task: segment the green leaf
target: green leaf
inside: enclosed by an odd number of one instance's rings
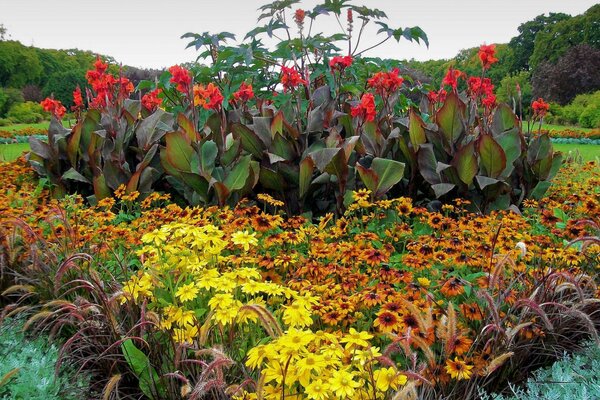
[[[73,127],[71,135],[67,139],[67,155],[72,167],[76,167],[77,161],[77,157],[79,153],[81,136],[82,134],[82,129],[83,121],[81,121]]]
[[[174,118],[173,114],[168,113],[159,108],[157,110],[139,123],[135,130],[135,134],[137,139],[138,145],[142,150],[147,151],[151,146],[159,141],[165,134],[173,129]]]
[[[441,183],[441,178],[437,169],[437,161],[433,149],[433,144],[427,143],[420,147],[417,154],[418,158],[418,163],[419,171],[425,180],[432,185]]]
[[[536,137],[531,141],[529,145],[527,157],[530,165],[533,165],[535,162],[552,156],[552,145],[550,139],[547,134]]]
[[[305,196],[310,186],[311,181],[315,166],[314,160],[310,157],[306,157],[300,162],[299,181],[299,194],[302,199]]]
[[[210,140],[203,143],[201,149],[201,171],[205,174],[209,176],[212,172],[215,166],[215,162],[218,154],[218,150],[217,146],[215,142]]]
[[[396,184],[402,180],[404,172],[405,164],[391,159],[374,158],[371,165],[371,168],[365,168],[357,163],[356,168],[363,182],[368,189],[371,190],[375,197],[378,198],[382,196],[386,193]]]
[[[430,187],[434,190],[434,191],[436,198],[439,198],[446,194],[456,187],[456,185],[448,183],[438,183],[440,184],[435,184]],[[413,231],[413,233],[415,233],[416,234],[417,233]]]
[[[235,166],[227,176],[223,183],[230,192],[243,188],[249,176],[250,171],[249,168],[251,157],[250,156],[246,156],[241,158],[240,162],[235,165]]]
[[[72,180],[89,184],[91,183],[87,178],[82,175],[73,168],[71,168],[68,170],[63,174],[61,179],[66,180]]]
[[[514,162],[520,157],[521,153],[521,138],[520,134],[516,131],[512,131],[498,136],[495,138],[504,151],[506,158],[506,166],[505,170],[500,174],[506,177],[510,175],[514,167]]]
[[[447,141],[451,145],[456,143],[464,131],[464,127],[463,120],[466,107],[465,105],[455,93],[450,93],[446,98],[445,102],[435,115],[435,120]]]
[[[265,146],[263,142],[257,134],[245,125],[239,123],[235,123],[231,125],[232,132],[237,137],[235,138],[240,140],[242,148],[249,153],[255,156],[256,158],[261,159],[263,151],[265,150]]]
[[[98,201],[111,196],[111,191],[106,182],[104,175],[100,175],[93,178],[94,195]]]
[[[285,190],[286,183],[283,177],[275,171],[269,168],[262,166],[264,167],[260,167],[259,180],[262,186],[268,189],[277,191],[281,191]]]
[[[184,133],[177,131],[167,133],[165,137],[166,143],[166,154],[168,162],[176,169],[180,171],[191,172],[191,162],[194,150],[187,140]]]
[[[409,111],[409,134],[410,140],[412,144],[413,150],[416,152],[422,144],[426,143],[426,136],[425,132],[424,123],[421,118],[412,107]]]
[[[477,159],[475,155],[474,146],[473,142],[472,142],[460,148],[456,153],[451,163],[456,169],[458,176],[462,182],[468,185],[472,183],[473,179],[477,173],[478,167]]]
[[[379,181],[377,186],[376,195],[378,197],[386,193],[395,185],[402,180],[404,174],[405,164],[395,160],[380,158],[375,158],[372,162],[371,168],[376,172],[379,177]]]
[[[127,339],[121,343],[122,352],[128,364],[139,380],[139,387],[144,394],[151,399],[163,398],[165,394],[164,387],[160,383],[160,379],[158,374],[154,368],[152,367],[148,358],[143,352],[136,347],[131,339]],[[156,396],[157,393],[159,397]]]
[[[505,103],[500,103],[496,109],[493,116],[492,130],[495,135],[499,135],[505,132],[511,131],[518,133],[518,129],[519,123],[518,118],[513,112],[511,108]]]
[[[197,132],[195,127],[192,121],[186,117],[185,113],[178,113],[177,118],[177,124],[179,125],[179,129],[183,131],[188,137],[190,142],[195,142],[197,139]]]
[[[477,140],[477,148],[482,166],[489,177],[496,178],[504,171],[507,165],[507,160],[506,155],[501,145],[489,134],[481,134]]]
[[[271,122],[271,128],[270,126],[271,134],[272,138],[275,138],[276,134],[283,135],[283,121],[284,117],[282,111],[279,111],[273,118]]]
[[[535,200],[540,200],[544,195],[548,189],[552,185],[550,182],[546,181],[541,181],[534,187],[529,196],[529,197]]]

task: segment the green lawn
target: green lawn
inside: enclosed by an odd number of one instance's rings
[[[12,161],[16,159],[24,152],[29,150],[29,143],[19,143],[17,144],[6,144],[0,145],[0,162],[5,161]]]
[[[48,129],[49,125],[49,121],[44,121],[44,122],[28,124],[16,124],[5,126],[0,126],[0,130],[8,131],[11,132],[15,132],[30,128],[41,129]],[[65,127],[69,127],[71,123],[75,123],[75,120],[66,120],[62,122]]]
[[[559,131],[568,130],[566,129],[577,131],[588,132],[592,131],[592,129],[579,127],[575,126],[565,126],[549,124],[542,124],[542,128],[543,130],[554,131]],[[537,131],[538,125],[537,127],[537,123],[533,131]]]
[[[560,144],[554,143],[553,146],[555,150],[560,151],[566,156],[570,152],[574,153],[579,150],[579,153],[582,157],[583,161],[590,161],[600,158],[600,145],[592,145],[570,144]]]

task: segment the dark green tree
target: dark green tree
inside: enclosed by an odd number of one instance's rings
[[[589,45],[583,44],[570,48],[555,64],[549,61],[541,64],[535,69],[532,79],[533,93],[533,97],[542,97],[548,100],[557,102],[563,105],[568,103],[579,94],[591,92],[600,89],[600,50]]]
[[[73,100],[72,93],[78,85],[81,87],[83,93],[85,93],[85,87],[87,83],[85,76],[85,70],[78,69],[76,70],[58,72],[50,76],[46,85],[44,86],[43,91],[44,96],[49,96],[53,95],[55,99],[59,99],[68,110],[73,104]]]
[[[512,64],[510,68],[511,72],[526,71],[530,69],[529,60],[533,53],[537,34],[554,25],[559,22],[570,19],[570,15],[562,13],[551,13],[547,16],[543,14],[536,17],[532,20],[524,23],[518,27],[519,35],[510,39],[509,46],[512,51]]]

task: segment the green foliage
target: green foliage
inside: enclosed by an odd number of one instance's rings
[[[54,194],[59,197],[68,192],[78,191],[83,194],[90,195],[88,200],[93,203],[108,196],[121,185],[126,185],[127,193],[137,191],[144,196],[153,191],[153,184],[161,174],[158,156],[158,143],[164,134],[172,128],[173,116],[160,109],[152,114],[141,116],[141,103],[136,100],[126,100],[102,110],[91,109],[79,119],[72,129],[65,129],[60,122],[53,118],[48,131],[48,141],[44,142],[34,137],[29,138],[31,149],[29,161],[39,174],[47,177],[54,186]]]
[[[15,122],[20,123],[34,123],[41,122],[44,118],[44,112],[40,104],[28,101],[29,102],[14,104],[7,113],[7,117]]]
[[[72,69],[74,70],[60,71],[52,74],[47,77],[47,82],[43,89],[44,97],[49,97],[53,95],[55,99],[59,100],[68,110],[73,104],[73,92],[78,85],[83,91],[87,84],[85,77],[85,70],[81,69]]]
[[[536,17],[533,20],[525,22],[518,27],[519,35],[510,39],[509,46],[512,50],[513,54],[512,64],[510,69],[512,72],[527,71],[530,69],[529,64],[529,60],[533,54],[536,41],[536,36],[539,32],[550,29],[556,23],[570,19],[569,15],[562,13],[549,13],[548,16],[543,14]]]
[[[555,362],[550,367],[538,370],[534,373],[533,377],[529,378],[525,386],[521,387],[509,385],[513,395],[502,395],[481,393],[482,400],[568,400],[573,399],[590,400],[600,398],[600,376],[598,372],[600,368],[600,348],[596,343],[591,343],[586,346],[586,351],[574,354],[570,356],[565,355],[563,359]]]
[[[583,110],[580,116],[578,121],[580,126],[587,128],[600,128],[600,105],[596,104],[591,104]]]
[[[534,49],[528,64],[534,69],[543,62],[555,62],[569,50],[572,46],[576,45],[587,44],[597,49],[600,49],[600,26],[597,24],[600,19],[600,5],[593,6],[584,13],[571,18],[565,19],[555,23],[542,30],[536,35]]]
[[[522,71],[514,75],[507,75],[501,80],[496,93],[499,101],[509,104],[515,110],[519,111],[520,107],[519,102],[519,97],[517,91],[517,83],[521,89],[521,101],[523,109],[523,114],[527,114],[532,101],[532,87],[530,83],[530,72]]]
[[[11,88],[4,88],[0,87],[0,116],[5,116],[6,114],[13,105],[17,103],[22,103],[24,100],[21,92],[19,89]]]
[[[42,66],[36,52],[36,49],[32,47],[27,47],[16,41],[0,41],[0,86],[7,86],[20,88],[24,86],[28,83],[39,83],[43,72]]]
[[[554,104],[551,105],[551,112],[553,116],[553,122],[555,122],[567,125],[579,125],[584,128],[596,128],[600,127],[600,118],[598,114],[600,109],[600,91],[596,91],[595,93],[583,94],[576,96],[571,103],[561,107],[560,105]]]
[[[87,388],[87,379],[71,370],[63,368],[59,375],[55,377],[55,367],[58,357],[58,349],[53,345],[48,343],[48,339],[45,335],[34,339],[27,339],[21,330],[22,325],[13,320],[4,320],[0,326],[0,400],[16,399],[47,400],[64,400],[84,398]]]

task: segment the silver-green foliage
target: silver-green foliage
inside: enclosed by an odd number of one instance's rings
[[[513,396],[481,393],[481,400],[569,400],[573,399],[584,400],[600,399],[600,347],[592,343],[583,352],[568,356],[556,362],[550,367],[536,371],[523,388],[510,385]]]
[[[58,355],[58,350],[56,346],[48,343],[48,338],[43,336],[30,340],[21,332],[21,325],[9,320],[0,325],[0,400],[65,400],[86,398],[87,386],[86,379],[70,370],[62,369],[60,375],[55,377],[55,367]]]

